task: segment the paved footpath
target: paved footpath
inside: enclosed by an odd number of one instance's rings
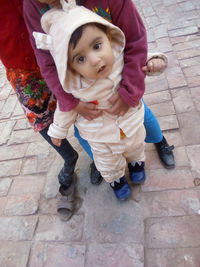
[[[63,162],[41,138],[30,129],[24,117],[15,95],[6,79],[4,69],[0,65],[0,248],[0,267],[107,267],[200,267],[200,133],[200,0],[195,0],[136,0],[135,2],[145,22],[148,31],[149,51],[164,51],[169,59],[169,68],[159,77],[147,79],[147,92],[145,96],[145,100],[157,115],[165,135],[171,144],[175,144],[176,169],[167,171],[160,163],[153,144],[146,146],[147,165],[147,180],[143,186],[133,188],[133,198],[124,203],[119,203],[115,198],[109,187],[105,182],[98,186],[92,186],[89,181],[89,167],[90,161],[86,155],[80,148],[71,132],[68,139],[73,143],[80,153],[77,169],[78,181],[78,194],[82,205],[69,222],[62,222],[56,214],[56,194],[58,189],[57,174],[61,167]]]

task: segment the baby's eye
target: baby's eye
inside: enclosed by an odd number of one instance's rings
[[[94,45],[94,49],[97,50],[101,48],[102,44],[102,43],[99,42]]]
[[[81,64],[85,62],[85,57],[83,56],[79,56],[79,58],[78,56],[76,60],[77,62],[77,63]]]

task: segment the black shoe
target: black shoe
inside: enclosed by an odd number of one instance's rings
[[[73,159],[71,161],[65,162],[63,167],[58,175],[58,179],[61,186],[65,191],[71,184],[73,179],[73,177],[75,168],[77,160],[78,160],[78,153],[76,152],[75,151]]]
[[[91,170],[90,175],[90,179],[91,183],[97,185],[101,183],[103,178],[102,177],[100,173],[97,169],[95,165],[94,160],[90,165]]]
[[[165,168],[170,169],[175,167],[175,162],[173,152],[174,146],[169,146],[169,145],[166,140],[164,136],[161,142],[157,143],[155,143],[156,149],[158,153],[159,157],[161,161],[165,167]]]

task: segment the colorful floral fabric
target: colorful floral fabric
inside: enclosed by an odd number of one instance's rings
[[[52,94],[49,90],[45,82],[42,78],[39,71],[30,71],[18,69],[13,69],[9,68],[11,69],[7,69],[7,78],[11,84],[15,91],[24,111],[25,115],[32,127],[36,131],[40,131],[45,128],[52,123],[53,119],[53,115],[56,107],[56,101]]]

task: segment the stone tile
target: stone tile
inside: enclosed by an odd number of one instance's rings
[[[174,150],[174,155],[176,163],[176,167],[189,167],[190,165],[189,166],[189,161],[186,151],[186,147],[176,147]]]
[[[186,41],[179,43],[173,45],[173,49],[176,51],[181,51],[194,48],[200,47],[199,41],[200,43],[200,38],[198,39],[197,39],[189,41],[186,40]],[[193,57],[191,60],[194,59]]]
[[[184,86],[188,85],[187,84],[187,83],[184,76],[182,71],[180,67],[173,67],[171,68],[167,68],[165,72],[167,79],[170,88],[174,88]]]
[[[9,196],[5,207],[5,211],[4,212],[6,216],[23,215],[32,215],[36,213],[38,209],[38,204],[40,195],[38,194],[30,194],[26,195],[14,196]]]
[[[0,197],[5,196],[7,195],[11,185],[12,181],[12,179],[10,178],[6,178],[4,179],[0,179]]]
[[[171,90],[172,95],[175,108],[177,113],[181,113],[190,111],[194,111],[195,109],[194,103],[189,89],[183,88],[185,89],[179,89]]]
[[[18,160],[14,160],[4,161],[0,162],[0,177],[6,177],[14,175],[19,175],[21,169],[22,161],[21,159],[16,159]]]
[[[6,100],[5,104],[2,110],[2,113],[12,113],[14,111],[17,101],[18,101],[16,95],[9,95],[7,99]]]
[[[146,252],[146,267],[159,267],[161,266],[166,267],[170,267],[174,266],[179,267],[196,267],[200,266],[199,253],[200,255],[200,248],[173,248],[171,249],[148,249]]]
[[[170,145],[174,145],[175,147],[175,149],[180,146],[184,146],[184,144],[182,138],[182,137],[179,130],[169,130],[171,131],[167,131],[163,132],[163,134],[165,137],[167,141]]]
[[[13,112],[13,116],[18,116],[23,115],[24,118],[24,113],[22,108],[19,102],[17,102]]]
[[[180,127],[180,131],[185,145],[194,145],[199,143],[200,137],[200,129],[199,124],[200,126],[200,120],[199,113],[194,111],[195,112],[193,112],[178,114],[177,115]]]
[[[191,96],[192,94],[193,101],[197,110],[200,111],[200,86],[198,87],[190,88]]]
[[[29,217],[24,216],[22,217],[0,217],[0,230],[1,228],[0,235],[0,240],[13,240],[17,241],[22,240],[31,240],[33,237],[34,232],[37,222],[37,217],[35,216],[27,216]]]
[[[27,144],[19,144],[21,145],[5,146],[0,146],[0,161],[3,160],[8,160],[12,159],[23,158],[26,152],[27,148]]]
[[[168,32],[170,37],[173,37],[185,35],[195,34],[198,33],[198,27],[196,26],[188,26],[190,27],[180,28],[182,29],[169,30]]]
[[[37,156],[39,154],[49,154],[50,150],[51,150],[51,146],[45,141],[40,141],[42,142],[35,142],[28,144],[27,153],[26,151],[26,156]]]
[[[109,244],[111,243],[96,244],[90,243],[87,250],[85,266],[90,267],[94,266],[97,267],[122,267],[120,266],[129,267],[143,267],[144,265],[144,255],[143,246],[138,244],[122,244],[124,243],[118,244]]]
[[[198,192],[193,190],[173,190],[173,191],[151,192],[147,192],[142,195],[142,199],[140,200],[141,204],[144,208],[145,213],[145,217],[156,217],[173,216],[194,215],[198,215],[200,210],[200,200]]]
[[[170,52],[166,53],[166,55],[168,59],[168,68],[179,67],[180,67],[180,64],[178,58],[177,59],[177,54],[174,52]]]
[[[4,216],[4,211],[7,201],[7,197],[0,197],[0,216]]]
[[[31,250],[31,254],[29,262],[29,267],[62,267],[83,267],[85,266],[84,261],[85,263],[85,245],[74,244],[56,243],[57,242],[51,243],[47,243],[35,242]]]
[[[57,198],[53,198],[49,199],[42,198],[41,200],[40,198],[39,212],[40,214],[45,215],[49,214],[53,215],[52,214],[56,215],[57,213]]]
[[[118,201],[115,196],[110,187],[106,182],[97,187],[90,186],[84,199],[82,210],[85,214],[85,229],[84,229],[86,240],[89,240],[90,242],[107,243],[142,243],[143,241],[144,228],[143,227],[143,212],[142,208],[139,203],[136,202],[131,199],[127,201],[123,202]]]
[[[27,266],[30,248],[30,242],[22,242],[0,241],[0,266],[5,267],[25,267]]]
[[[23,118],[25,119],[19,119],[17,120],[15,125],[14,130],[21,130],[30,129],[31,127],[27,120],[28,119]]]
[[[169,52],[173,50],[172,45],[169,38],[167,37],[163,37],[165,38],[161,38],[156,40],[157,46],[157,51],[163,52],[164,53]]]
[[[40,141],[43,140],[40,138],[42,138],[39,134],[35,133],[32,129],[25,129],[27,130],[13,131],[9,141],[9,145],[19,144],[24,143],[28,143]]]
[[[0,145],[7,143],[8,139],[9,139],[12,132],[13,128],[15,124],[15,123],[14,119],[13,121],[11,121],[0,123],[0,129],[1,133],[0,138]]]
[[[157,26],[155,26],[153,30],[154,30],[155,38],[157,39],[161,38],[168,37],[167,24],[161,24]]]
[[[200,48],[191,48],[193,49],[189,49],[182,51],[177,52],[177,56],[179,60],[183,59],[192,58],[196,56],[199,56],[200,54]]]
[[[11,86],[7,81],[3,81],[3,87],[0,92],[0,100],[6,100],[7,99],[9,95],[12,90]]]
[[[184,167],[180,169],[176,168],[172,170],[162,169],[148,170],[147,173],[147,178],[145,182],[142,186],[142,191],[146,192],[147,191],[161,191],[171,189],[179,189],[192,188],[194,187],[193,182],[193,178],[191,173],[189,169],[185,167]]]
[[[179,127],[179,123],[177,119],[177,116],[175,115],[168,115],[170,116],[165,116],[161,117],[157,116],[157,118],[158,120],[162,131],[171,130],[178,129]]]
[[[200,75],[199,65],[198,67],[198,65],[194,65],[196,66],[187,67],[183,69],[183,71],[186,77],[195,77]]]
[[[195,56],[197,57],[194,57],[186,59],[180,60],[180,66],[183,68],[194,66],[198,65],[200,61],[200,56]]]
[[[56,216],[42,216],[39,218],[39,222],[35,235],[35,240],[40,241],[63,241],[72,242],[76,241],[78,242],[82,241],[83,231],[84,216],[80,214],[81,215],[75,215],[68,221],[62,221]]]
[[[181,216],[179,217],[171,217],[155,218],[151,218],[146,220],[146,244],[147,248],[177,248],[196,247],[200,247],[200,241],[199,237],[200,233],[200,223],[199,216]]]
[[[199,36],[197,35],[190,35],[186,36],[182,36],[174,37],[170,38],[170,40],[172,44],[185,43],[190,42],[194,40],[199,40]]]
[[[167,88],[168,90],[168,83],[163,74],[162,75],[153,77],[148,77],[145,79],[146,87],[146,92],[147,94],[152,93],[153,93],[166,90]]]
[[[200,75],[193,77],[186,77],[187,83],[188,83],[188,87],[195,87],[199,86],[200,82]]]
[[[168,90],[164,91],[148,94],[145,94],[144,99],[146,104],[148,105],[152,105],[154,104],[166,102],[171,100],[171,96]]]
[[[188,156],[189,160],[192,170],[194,177],[199,178],[200,178],[200,168],[199,164],[200,160],[200,145],[192,145],[194,146],[190,146],[186,147],[186,149]]]
[[[172,101],[170,101],[168,102],[160,103],[152,105],[150,105],[150,108],[153,112],[154,113],[160,116],[160,117],[163,116],[174,115],[175,113],[175,111],[174,106]]]
[[[13,182],[9,193],[11,195],[21,195],[31,193],[29,194],[36,193],[40,193],[42,190],[44,186],[45,180],[45,175],[32,175],[28,176],[29,175],[25,176],[16,177]]]

